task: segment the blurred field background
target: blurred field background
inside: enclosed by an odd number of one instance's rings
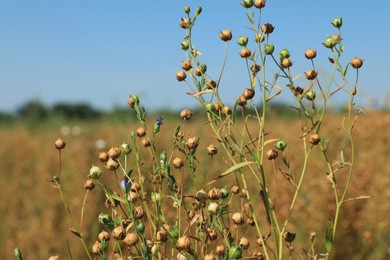
[[[99,118],[92,120],[66,120],[56,117],[46,120],[38,120],[30,115],[21,121],[3,117],[0,129],[0,170],[0,217],[0,259],[14,259],[13,251],[16,246],[21,249],[25,259],[46,259],[52,255],[60,255],[62,259],[69,259],[69,249],[74,259],[86,259],[79,239],[68,231],[70,223],[57,190],[51,187],[49,180],[58,172],[58,153],[53,144],[56,139],[60,137],[68,144],[63,152],[62,179],[64,191],[72,212],[78,220],[85,192],[83,185],[92,164],[103,167],[97,156],[99,152],[130,141],[130,132],[140,127],[130,110],[118,110],[115,116]],[[335,259],[390,259],[390,202],[390,162],[387,157],[390,153],[390,112],[370,111],[360,117],[354,131],[357,159],[349,197],[364,195],[376,195],[374,198],[346,203],[343,209],[335,245]],[[323,171],[325,165],[315,164],[315,158],[322,154],[314,152],[306,178],[306,185],[294,212],[291,230],[297,233],[295,248],[302,255],[302,247],[310,247],[309,232],[314,229],[320,237],[324,234],[326,220],[333,214],[333,193]],[[269,126],[271,133],[270,138],[284,137],[290,140],[286,152],[292,162],[300,159],[301,153],[293,147],[299,146],[300,126],[291,119],[292,115],[276,113],[270,117]],[[103,204],[104,194],[96,187],[89,195],[85,212],[84,228],[83,232],[90,248],[101,228],[96,218],[100,212],[108,213]],[[209,157],[204,151],[209,144],[219,145],[209,133],[207,124],[202,126],[206,119],[196,113],[185,125],[185,135],[200,135],[200,145],[197,158],[202,163],[198,174],[206,174]],[[171,153],[173,128],[182,123],[178,113],[162,111],[147,117],[151,125],[158,116],[164,117],[164,124],[157,138],[157,150]],[[284,204],[288,204],[292,195],[291,185],[278,173],[278,206],[283,211]],[[328,114],[323,131],[328,134],[341,125],[342,113]],[[347,141],[336,133],[333,145],[341,150]],[[223,165],[215,164],[211,178],[216,176],[224,170]],[[223,151],[216,156],[215,162],[223,162]],[[333,154],[331,160],[339,160],[339,154]],[[323,250],[323,243],[320,238],[317,247]],[[106,171],[102,177],[108,179],[110,172]],[[254,244],[250,247],[259,247]]]

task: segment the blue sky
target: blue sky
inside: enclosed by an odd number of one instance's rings
[[[175,75],[186,55],[179,47],[185,32],[178,25],[184,15],[183,8],[187,3],[193,10],[200,4],[204,9],[197,21],[194,31],[195,46],[204,54],[200,57],[208,66],[208,73],[216,79],[223,61],[224,43],[217,38],[219,31],[226,28],[232,29],[234,38],[230,45],[226,71],[221,83],[221,92],[227,103],[239,96],[247,84],[245,62],[238,55],[240,47],[235,43],[239,35],[253,36],[246,27],[245,9],[241,7],[240,1],[198,1],[192,0],[184,1],[172,0],[168,1],[94,0],[35,0],[1,0],[0,5],[0,85],[2,99],[0,103],[0,111],[13,112],[28,100],[39,100],[50,106],[58,102],[87,102],[97,108],[105,109],[125,105],[129,94],[136,93],[141,97],[141,102],[147,109],[196,107],[196,101],[184,93],[189,91],[185,84],[175,81]],[[360,80],[358,102],[363,105],[375,98],[379,103],[390,92],[390,80],[388,76],[389,47],[390,1],[340,1],[336,0],[320,1],[286,1],[268,0],[262,19],[262,23],[269,22],[276,27],[270,39],[277,51],[288,48],[295,65],[291,68],[294,74],[299,74],[310,68],[310,63],[302,55],[308,47],[318,50],[317,66],[325,75],[331,67],[327,61],[330,52],[320,44],[328,36],[338,32],[329,23],[334,18],[343,16],[344,62],[358,56],[366,60],[359,74]],[[288,100],[288,95],[283,92],[282,99]]]

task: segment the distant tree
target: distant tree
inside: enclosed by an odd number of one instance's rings
[[[40,101],[36,100],[32,100],[34,101],[29,101],[23,105],[18,109],[17,110],[17,114],[20,118],[24,119],[37,120],[44,120],[48,118],[49,114],[48,108]]]
[[[60,103],[55,105],[54,105],[52,109],[52,114],[55,116],[59,116],[63,117],[67,119],[73,119],[92,120],[100,118],[102,116],[102,112],[94,109],[89,105],[84,103],[74,104]]]

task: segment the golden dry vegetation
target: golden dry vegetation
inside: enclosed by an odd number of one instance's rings
[[[70,250],[74,259],[84,259],[85,255],[80,242],[68,229],[70,223],[57,190],[51,186],[50,180],[58,171],[59,165],[58,152],[52,144],[59,136],[68,143],[62,154],[62,178],[63,188],[71,210],[77,219],[80,215],[80,210],[85,194],[83,185],[92,164],[102,166],[97,157],[99,151],[95,144],[98,139],[104,138],[109,146],[118,146],[125,142],[130,142],[130,131],[136,131],[138,124],[130,124],[98,122],[100,123],[79,124],[83,132],[78,136],[60,136],[59,126],[39,126],[27,128],[24,124],[0,128],[0,164],[1,174],[0,181],[1,213],[0,236],[0,259],[14,259],[13,251],[16,246],[21,249],[25,259],[46,259],[50,256],[59,254],[62,259],[68,259]],[[390,213],[390,164],[386,156],[390,154],[390,113],[370,112],[359,118],[354,130],[355,145],[357,150],[356,163],[352,184],[348,194],[351,198],[363,195],[375,195],[372,199],[347,202],[342,210],[341,221],[335,243],[335,259],[386,259],[390,257],[390,221],[388,217]],[[333,199],[334,193],[326,176],[323,161],[316,163],[316,158],[322,156],[318,150],[312,155],[303,191],[295,208],[289,229],[297,234],[295,249],[302,254],[302,249],[310,246],[309,234],[311,230],[316,231],[319,238],[318,246],[323,249],[323,239],[326,221],[334,212]],[[292,169],[299,169],[302,156],[300,148],[300,125],[293,121],[277,118],[270,118],[267,131],[270,138],[285,138],[289,141],[286,153],[292,163]],[[83,231],[89,246],[92,245],[97,234],[101,229],[96,218],[100,212],[109,212],[104,206],[104,195],[99,189],[95,189],[88,195]],[[198,174],[206,177],[211,161],[205,150],[209,144],[219,145],[209,133],[207,124],[203,126],[201,119],[192,118],[184,127],[185,134],[192,136],[196,135],[200,136],[200,146],[197,153],[199,164]],[[274,172],[267,172],[269,179],[269,186],[272,194],[276,194],[276,206],[281,217],[287,212],[293,188],[280,172],[276,172],[276,191],[273,182]],[[174,127],[182,122],[170,120],[165,120],[157,139],[157,150],[172,154],[172,134]],[[340,160],[340,150],[348,146],[346,141],[337,130],[331,144],[337,152],[331,154],[331,161]],[[323,135],[331,135],[335,129],[341,126],[342,115],[328,115],[323,131]],[[215,177],[227,168],[222,151],[215,156],[209,178]],[[338,174],[338,181],[343,182],[346,173],[341,170]],[[112,173],[105,171],[102,177],[106,182]],[[229,185],[222,177],[218,186]],[[186,192],[191,195],[196,191],[190,186]],[[348,160],[348,150],[344,150],[345,156]],[[277,159],[276,168],[282,165]],[[212,186],[205,186],[205,190],[210,190]],[[179,171],[173,170],[178,176]]]

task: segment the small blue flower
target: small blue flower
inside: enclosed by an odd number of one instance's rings
[[[120,183],[120,185],[125,192],[127,192],[129,190],[130,186],[130,182],[127,180],[122,180]]]
[[[158,117],[156,120],[156,124],[159,126],[163,125],[163,118],[162,117]]]

